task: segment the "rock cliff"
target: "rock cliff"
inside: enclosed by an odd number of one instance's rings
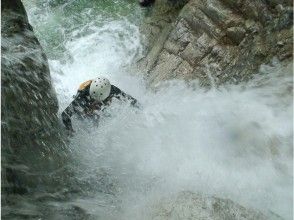
[[[171,9],[172,7],[161,7],[162,3],[158,0],[158,4],[154,7],[142,26],[142,30],[151,30],[151,34],[146,35],[147,43],[147,50],[146,56],[139,63],[140,68],[146,72],[147,77],[153,85],[163,80],[178,78],[188,80],[197,79],[205,86],[210,86],[212,82],[218,85],[228,82],[235,83],[250,79],[253,73],[256,73],[260,65],[264,63],[268,63],[273,57],[277,57],[281,62],[287,62],[292,60],[293,14],[293,3],[289,0],[280,1],[268,0],[191,0],[181,9]]]
[[[25,10],[20,0],[2,0],[2,15],[1,26],[2,34],[1,38],[2,42],[1,46],[2,54],[1,59],[2,63],[1,68],[2,72],[1,87],[2,94],[1,99],[2,121],[1,125],[2,153],[2,201],[6,198],[3,194],[10,193],[26,193],[31,186],[30,192],[37,184],[41,185],[43,180],[47,173],[61,166],[61,160],[57,160],[64,146],[59,130],[59,122],[57,117],[58,105],[56,96],[52,86],[47,59],[28,21]]]

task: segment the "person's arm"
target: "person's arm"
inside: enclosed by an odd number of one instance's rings
[[[137,100],[131,96],[132,95],[127,94],[121,90],[117,87],[113,85],[111,85],[111,95],[116,97],[119,98],[120,98],[120,96],[127,99],[131,101],[131,105],[135,107],[139,107],[139,104]]]
[[[74,99],[69,105],[62,113],[61,116],[62,116],[62,120],[67,130],[72,131],[74,131],[72,125],[71,118],[73,114],[79,112],[78,109],[80,105],[80,103],[82,99],[82,93],[80,92],[78,92]]]
[[[71,117],[75,111],[74,112],[73,102],[62,112],[61,117],[62,115],[62,120],[67,130],[74,131],[72,126]]]

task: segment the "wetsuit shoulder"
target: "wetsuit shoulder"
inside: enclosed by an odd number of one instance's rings
[[[80,104],[82,104],[78,102],[80,102],[85,99],[88,99],[90,95],[90,87],[92,80],[89,80],[85,82],[80,85],[76,95],[75,98],[75,100]]]
[[[87,107],[89,100],[89,93],[90,85],[92,81],[90,80],[85,82],[80,85],[77,93],[74,97],[74,99],[69,105],[62,113],[62,119],[64,124],[67,129],[72,130],[71,116],[75,113],[80,113],[80,111],[81,111],[79,107],[83,108],[83,109]]]
[[[137,104],[137,100],[128,94],[124,92],[120,89],[117,87],[113,85],[111,85],[111,91],[110,96],[119,98],[122,97],[127,99],[130,100],[132,105],[135,106]]]
[[[92,80],[87,80],[89,81],[84,82],[81,84],[80,85],[78,91],[82,91],[88,88],[88,86],[89,88],[92,82]]]
[[[110,95],[122,95],[123,92],[117,87],[113,85],[111,85],[111,88]]]

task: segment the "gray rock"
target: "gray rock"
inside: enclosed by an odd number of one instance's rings
[[[64,146],[63,137],[59,130],[59,121],[57,116],[58,106],[57,99],[51,81],[47,59],[29,23],[23,6],[20,0],[3,0],[1,9],[2,15],[1,27],[2,33],[1,43],[2,55],[1,59],[2,63],[1,99],[2,121],[1,125],[2,133],[2,198],[4,203],[6,194],[15,193],[23,193],[37,189],[38,184],[45,188],[45,183],[55,182],[49,174],[58,169],[64,164],[64,157],[60,156],[64,153]]]
[[[227,29],[227,34],[232,41],[237,45],[239,45],[244,38],[245,36],[246,31],[245,30],[243,27],[231,27]]]
[[[154,212],[152,215],[154,220],[166,220],[170,219],[177,220],[186,220],[190,219],[197,220],[209,219],[218,220],[271,220],[282,220],[279,216],[273,213],[268,215],[263,214],[259,211],[244,207],[228,199],[224,199],[212,196],[207,196],[187,191],[185,191],[177,194],[168,198],[160,200],[154,207]]]
[[[176,78],[180,76],[184,77],[183,78],[188,80],[191,79],[193,73],[193,69],[189,63],[185,61],[184,61],[175,69],[174,73],[174,77]]]
[[[162,27],[158,28],[158,36],[154,35],[153,39],[165,39],[160,42],[149,41],[146,51],[147,55],[140,63],[144,63],[147,60],[152,60],[152,65],[139,66],[143,71],[147,72],[151,83],[155,84],[164,79],[165,80],[177,78],[183,78],[187,79],[187,74],[183,75],[174,72],[183,61],[187,62],[193,70],[193,74],[188,74],[193,79],[198,78],[202,85],[209,86],[213,80],[217,85],[228,82],[236,83],[253,78],[252,74],[256,73],[260,65],[271,61],[273,57],[277,57],[282,62],[286,62],[292,59],[293,44],[291,39],[293,38],[293,3],[287,0],[283,1],[265,1],[259,0],[255,1],[249,0],[240,1],[226,0],[191,0],[177,13],[172,14],[177,18],[166,20],[166,24],[171,28],[167,30]],[[159,14],[160,8],[154,7],[157,11],[157,17],[149,17],[155,23],[159,20],[169,15],[167,11],[162,18]],[[174,63],[167,61],[167,53],[173,54],[171,60],[178,61]],[[156,47],[156,53],[152,53]],[[164,34],[164,38],[160,37]]]
[[[209,37],[205,32],[202,36],[201,36],[196,40],[191,42],[187,45],[185,49],[180,56],[185,60],[189,62],[192,66],[194,66],[198,63],[206,56],[210,53],[216,41],[212,40]]]
[[[170,75],[171,74],[177,69],[180,64],[181,64],[182,60],[181,58],[173,54],[168,53],[167,51],[163,51],[160,56],[158,62],[155,66],[152,72],[150,73],[149,77],[151,82],[159,82],[163,80],[168,79]],[[161,74],[164,73],[166,74]]]

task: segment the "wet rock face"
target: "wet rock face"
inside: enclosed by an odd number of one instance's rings
[[[160,203],[155,206],[155,211],[152,219],[157,220],[179,219],[184,220],[193,219],[197,220],[208,219],[220,220],[227,219],[252,220],[263,220],[270,219],[274,220],[283,219],[273,213],[267,216],[258,211],[252,209],[246,208],[228,199],[224,199],[216,197],[210,196],[205,196],[200,194],[187,191],[178,193],[171,198],[166,199],[168,200],[163,199]]]
[[[260,64],[269,62],[275,55],[281,62],[292,59],[292,30],[293,9],[292,1],[285,0],[283,1],[255,1],[249,0],[243,1],[221,0],[190,0],[173,20],[166,21],[165,27],[159,26],[156,33],[147,37],[149,43],[146,57],[139,64],[140,68],[146,71],[151,83],[155,84],[163,80],[175,78],[180,78],[188,80],[195,79],[199,79],[204,86],[210,86],[212,78],[216,84],[221,84],[227,82],[238,82],[250,79],[253,73],[259,68]],[[161,18],[153,18],[153,24],[161,24],[155,21]]]
[[[49,171],[59,166],[58,162],[55,160],[63,144],[61,136],[58,130],[59,123],[57,117],[58,105],[56,96],[51,84],[51,81],[47,59],[37,39],[34,35],[32,27],[30,26],[23,6],[20,0],[4,0],[2,3],[1,38],[2,60],[1,99],[2,120],[1,127],[2,133],[1,137],[2,141],[2,192],[16,192],[21,193],[25,192],[27,185],[41,184],[42,181],[37,174],[31,175],[36,172]]]

